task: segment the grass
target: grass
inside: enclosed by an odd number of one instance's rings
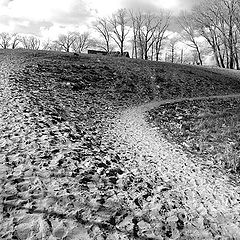
[[[103,92],[112,95],[112,100],[117,99],[118,101],[122,99],[126,103],[134,103],[146,101],[153,99],[171,99],[185,97],[207,96],[234,93],[240,92],[240,77],[236,74],[232,75],[227,71],[220,71],[220,73],[215,69],[198,67],[198,66],[176,64],[121,58],[93,55],[81,54],[78,58],[72,54],[55,52],[39,51],[10,51],[27,69],[27,71],[33,74],[43,74],[53,80],[63,83],[71,83],[75,90],[89,90],[93,92]]]
[[[240,99],[215,99],[211,100],[205,100],[187,101],[171,104],[166,104],[149,112],[150,118],[168,138],[180,145],[185,149],[207,161],[212,160],[214,165],[219,166],[238,174],[240,173],[240,147],[239,143],[240,137]]]

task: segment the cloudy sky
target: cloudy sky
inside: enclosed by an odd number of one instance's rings
[[[118,9],[125,8],[150,10],[155,10],[159,8],[163,8],[168,9],[175,13],[183,9],[191,9],[192,5],[199,0],[0,0],[0,32],[4,31],[12,33],[16,33],[33,34],[41,37],[53,39],[56,38],[59,33],[76,30],[82,32],[88,30],[91,25],[91,22],[97,17],[108,16]]]

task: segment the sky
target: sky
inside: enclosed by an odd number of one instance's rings
[[[195,2],[199,0],[0,0],[0,31],[3,32],[27,34],[32,34],[44,39],[56,39],[59,34],[71,31],[78,31],[83,32],[89,30],[93,21],[98,17],[109,16],[118,9],[122,8],[139,9],[151,11],[155,11],[160,8],[164,8],[176,13],[180,10],[189,10]]]

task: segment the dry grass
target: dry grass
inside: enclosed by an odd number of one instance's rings
[[[230,69],[226,69],[215,67],[211,67],[206,69],[211,69],[211,71],[216,73],[219,74],[226,75],[226,76],[240,79],[240,70]],[[204,66],[203,68],[205,68]]]
[[[190,65],[177,64],[131,59],[92,55],[82,54],[78,57],[74,56],[70,53],[64,53],[44,51],[8,51],[18,57],[20,64],[27,66],[29,72],[40,74],[46,72],[49,78],[56,77],[58,82],[69,82],[76,85],[76,90],[82,91],[82,84],[86,90],[99,91],[111,92],[112,99],[121,99],[125,102],[137,103],[158,98],[163,99],[170,99],[185,97],[205,96],[236,93],[240,93],[240,78],[236,75],[231,74],[226,70],[219,70]]]
[[[213,100],[186,101],[178,103],[164,105],[150,112],[150,117],[165,135],[170,139],[176,142],[192,153],[201,157],[207,161],[210,159],[217,165],[221,165],[225,168],[230,170],[235,173],[240,173],[240,147],[239,143],[240,137],[240,99],[215,99]]]

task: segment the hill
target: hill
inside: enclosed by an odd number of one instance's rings
[[[187,206],[182,203],[182,196],[175,194],[172,175],[166,177],[155,175],[158,168],[151,164],[151,160],[158,161],[145,153],[139,157],[141,151],[145,151],[144,144],[133,146],[145,138],[141,133],[142,116],[136,122],[136,127],[140,128],[138,138],[134,139],[134,119],[141,110],[131,115],[131,109],[153,100],[174,99],[240,93],[240,78],[236,75],[232,75],[227,71],[184,65],[111,57],[84,55],[76,56],[72,54],[40,51],[7,50],[0,52],[1,93],[0,98],[0,131],[1,135],[0,168],[2,210],[0,228],[0,239],[163,239],[177,238],[186,239],[196,222],[189,211]],[[211,235],[212,227],[217,231],[215,225],[205,221],[198,229]],[[151,121],[155,120],[158,113],[172,114],[170,106],[165,112],[155,109]],[[146,131],[152,136],[152,132],[144,125]],[[143,165],[137,165],[140,158]],[[174,111],[180,110],[174,106]],[[184,102],[183,109],[188,103]],[[169,194],[168,199],[164,194]],[[214,231],[213,236],[217,236]]]
[[[76,91],[86,90],[99,92],[104,91],[111,95],[112,93],[117,100],[126,99],[130,101],[137,101],[157,98],[164,99],[188,97],[205,96],[234,93],[238,93],[240,86],[239,74],[232,74],[233,70],[232,71],[213,68],[206,68],[197,66],[176,64],[121,58],[82,54],[78,57],[71,54],[39,51],[39,52],[18,51],[13,54],[24,68],[25,74],[41,75],[49,80],[68,85],[70,90]],[[29,83],[26,80],[24,84]]]

